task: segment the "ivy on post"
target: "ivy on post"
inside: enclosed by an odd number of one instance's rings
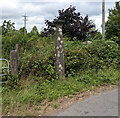
[[[64,78],[65,70],[64,54],[63,43],[62,30],[62,26],[64,22],[63,20],[56,20],[55,18],[54,22],[56,29],[55,45],[55,68],[57,75],[58,73],[59,78]]]
[[[12,75],[16,75],[17,77],[18,73],[18,44],[16,44],[16,49],[11,51],[10,54],[10,65],[11,73]]]

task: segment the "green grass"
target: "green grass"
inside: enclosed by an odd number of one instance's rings
[[[116,84],[116,83],[119,79],[120,76],[119,71],[112,68],[107,69],[101,70],[100,70],[96,73],[92,73],[92,69],[91,72],[87,71],[82,74],[76,74],[76,76],[67,78],[65,80],[59,79],[60,80],[47,81],[49,80],[45,81],[41,82],[41,81],[36,82],[31,78],[32,79],[31,82],[29,77],[28,80],[22,80],[22,84],[25,83],[23,84],[25,85],[21,85],[21,89],[6,90],[8,89],[4,87],[3,88],[3,93],[2,97],[3,101],[3,112],[6,113],[6,110],[15,111],[13,110],[17,107],[20,107],[26,104],[27,105],[28,103],[31,108],[34,105],[36,105],[43,102],[44,100],[51,101],[55,100],[63,96],[67,96],[74,95],[79,92],[80,93],[84,90],[91,90],[92,86],[99,86],[103,85],[107,83]],[[57,108],[57,104],[52,107]]]

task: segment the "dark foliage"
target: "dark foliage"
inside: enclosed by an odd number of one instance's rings
[[[96,32],[94,26],[95,28],[95,24],[90,21],[88,17],[88,15],[83,18],[80,13],[81,12],[76,13],[75,10],[76,12],[76,8],[72,6],[71,6],[65,10],[64,9],[57,11],[59,12],[59,16],[55,19],[59,20],[63,20],[64,22],[62,29],[63,30],[63,34],[67,36],[68,38],[69,36],[72,41],[75,36],[78,40],[85,40],[87,38],[88,32],[91,33],[92,33]],[[55,30],[54,20],[52,22],[48,20],[45,21],[45,23],[47,27],[48,28],[44,28],[42,34],[41,32],[41,36],[47,36],[49,34],[54,34]],[[93,31],[92,29],[93,27]]]
[[[2,35],[4,35],[4,36],[11,33],[11,32],[16,31],[15,27],[14,26],[15,23],[12,23],[11,20],[7,21],[5,19],[1,27],[2,29]]]

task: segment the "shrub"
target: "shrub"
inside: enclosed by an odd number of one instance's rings
[[[98,40],[92,42],[91,44],[83,45],[83,43],[79,41],[69,41],[65,39],[64,38],[64,43],[65,63],[65,70],[66,76],[72,76],[76,74],[77,72],[81,70],[82,72],[89,69],[95,69],[95,71],[99,71],[97,70],[104,68],[105,66],[109,67],[112,66],[116,68],[119,66],[119,47],[116,43],[112,41],[108,41]],[[56,78],[57,76],[55,73],[55,68],[54,64],[55,60],[54,53],[54,43],[51,36],[50,40],[49,38],[47,38],[39,39],[38,43],[36,44],[35,42],[35,47],[31,47],[31,49],[23,54],[22,56],[21,54],[20,73],[21,75],[28,76],[30,73],[38,77],[42,77],[45,79],[51,80]]]
[[[93,67],[96,71],[104,67],[104,66],[111,67],[109,66],[119,67],[119,58],[120,54],[119,47],[116,42],[110,41],[96,40],[98,41],[94,41],[90,44],[84,45],[86,46],[78,45],[76,43],[76,45],[66,48],[65,53],[65,60],[66,74],[76,74],[74,73],[80,70],[84,70],[82,71],[89,69],[93,69]]]
[[[97,70],[104,68],[104,66],[110,67],[111,66],[115,67],[113,68],[118,68],[119,66],[119,59],[120,53],[118,44],[113,41],[109,41],[109,40],[106,41],[102,40],[96,40],[91,42],[93,43],[84,45],[83,44],[81,41],[73,40],[75,41],[69,41],[68,38],[64,38],[64,44],[65,64],[65,69],[66,77],[69,76],[73,76],[79,71],[83,72],[83,71],[95,68],[95,71],[99,71]],[[55,65],[54,67],[55,60],[54,53],[55,53],[53,36],[51,35],[50,34],[47,38],[45,37],[38,39],[37,40],[37,36],[35,36],[29,37],[30,34],[23,37],[21,41],[19,36],[18,40],[22,46],[20,47],[19,54],[19,75],[25,77],[25,78],[31,74],[38,77],[42,77],[45,79],[52,80],[57,78],[57,74],[55,72]],[[6,49],[5,47],[7,47],[7,52],[11,50],[14,46],[12,48],[10,44],[10,46],[4,45],[4,54]],[[12,43],[13,42],[15,46],[14,37],[11,42]],[[10,40],[6,39],[8,40],[4,40],[3,42],[9,41],[10,43]],[[16,33],[15,36],[16,38]]]

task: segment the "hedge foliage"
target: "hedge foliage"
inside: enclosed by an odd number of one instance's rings
[[[120,54],[119,47],[115,42],[111,41],[98,40],[94,41],[90,44],[83,45],[83,43],[79,41],[68,41],[65,37],[64,39],[64,43],[65,63],[65,69],[66,77],[71,75],[72,76],[76,74],[78,72],[86,70],[93,69],[96,71],[105,67],[109,67],[113,66],[114,68],[118,68],[119,64],[119,58]],[[50,38],[46,38],[38,39],[37,42],[34,42],[33,47],[30,47],[31,49],[30,50],[26,50],[30,48],[28,46],[24,52],[20,57],[20,75],[29,76],[29,74],[35,75],[35,76],[44,78],[49,80],[57,78],[57,76],[55,73],[55,68],[54,64],[55,60],[54,51],[54,42],[53,37],[48,37]]]

